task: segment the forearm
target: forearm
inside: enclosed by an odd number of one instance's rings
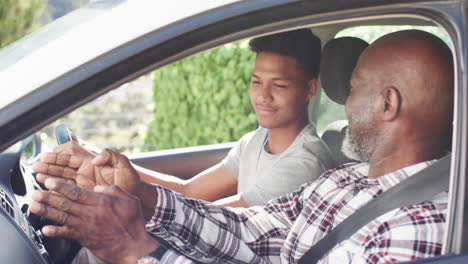
[[[147,230],[157,236],[165,240],[180,252],[190,257],[205,263],[220,262],[230,259],[244,260],[245,263],[266,263],[256,255],[244,241],[240,241],[241,219],[238,215],[227,213],[227,208],[212,206],[202,201],[186,199],[174,193],[162,188],[155,187],[158,194],[158,200],[155,209],[155,213],[152,219],[147,223]],[[219,228],[220,225],[225,225],[229,221],[231,229]],[[209,252],[218,252],[215,256],[207,254]],[[227,219],[226,215],[230,215],[232,219]],[[223,238],[222,242],[218,238]],[[177,245],[186,245],[181,247]]]
[[[178,178],[174,176],[161,173],[147,169],[132,163],[133,166],[139,174],[141,179],[149,183],[156,184],[160,185],[168,189],[181,193],[185,195],[185,191],[187,183],[187,181]]]
[[[143,213],[146,221],[149,221],[154,214],[157,201],[157,193],[156,193],[154,188],[156,188],[152,184],[142,180],[137,189],[135,194],[140,200],[142,208]]]
[[[234,195],[237,190],[237,179],[220,163],[219,163],[203,171],[197,175],[187,180],[182,180],[173,176],[163,174],[142,168],[135,165],[134,166],[140,174],[140,178],[147,182],[159,185],[179,193],[186,197],[208,201],[213,201],[221,199],[227,196]]]
[[[289,218],[293,212],[279,212],[278,208],[282,206],[281,204],[269,205],[277,209],[260,207],[250,208],[226,208],[202,201],[188,199],[163,188],[155,187],[158,200],[155,207],[155,214],[147,226],[148,231],[165,240],[184,254],[202,262],[226,261],[234,259],[238,262],[255,263],[278,262],[282,244],[288,233],[292,222]],[[216,255],[210,255],[206,252],[216,252]],[[186,245],[181,248],[177,245]]]

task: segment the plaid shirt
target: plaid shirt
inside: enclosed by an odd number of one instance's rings
[[[370,200],[416,172],[428,166],[431,162],[422,162],[373,179],[367,177],[368,163],[355,164],[328,171],[312,183],[305,184],[297,191],[271,201],[264,206],[245,208],[226,208],[202,201],[190,199],[156,185],[158,199],[154,215],[147,225],[147,230],[157,236],[169,242],[172,246],[185,255],[202,262],[215,263],[295,263],[316,243],[341,222]],[[337,245],[318,262],[320,263],[386,263],[430,257],[441,254],[447,205],[447,193],[443,192],[429,201],[391,211],[370,222],[348,239]],[[171,255],[174,251],[168,251],[167,255]]]

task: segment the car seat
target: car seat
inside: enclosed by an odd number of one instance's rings
[[[343,37],[331,40],[325,45],[322,52],[322,56],[320,68],[321,69],[319,79],[323,89],[326,94],[330,99],[343,106],[350,92],[350,77],[360,55],[369,44],[365,41],[361,39],[353,37]],[[322,139],[328,146],[336,162],[341,164],[353,161],[346,157],[341,151],[342,144],[348,124],[348,120],[338,120],[327,125],[322,135]]]

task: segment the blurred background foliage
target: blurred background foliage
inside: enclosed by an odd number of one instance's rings
[[[91,0],[1,0],[0,7],[0,48],[6,46],[16,40],[46,24],[89,2]]]
[[[36,27],[38,27],[36,19],[42,12],[45,6],[44,0],[2,0],[0,7],[0,47],[4,47],[15,40],[20,38],[28,33]]]
[[[152,118],[148,127],[143,150],[152,150],[220,143],[238,140],[242,135],[256,128],[256,118],[249,99],[249,91],[250,76],[253,69],[255,54],[248,49],[247,41],[243,41],[222,46],[193,56],[160,69],[153,72],[153,100],[154,106]]]

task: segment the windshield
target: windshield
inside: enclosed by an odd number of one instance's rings
[[[0,51],[0,82],[12,88],[0,98],[0,109],[37,88],[42,86],[69,71],[113,49],[156,29],[194,14],[236,1],[234,0],[175,1],[133,0],[103,0],[93,2],[59,19]]]

